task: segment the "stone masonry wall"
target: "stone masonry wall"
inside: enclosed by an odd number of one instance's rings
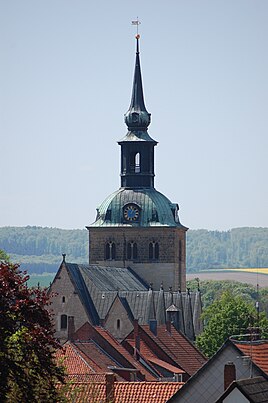
[[[68,327],[64,330],[61,329],[61,315],[74,316],[74,325],[75,331],[81,327],[85,322],[89,321],[88,317],[78,295],[75,291],[74,286],[71,281],[64,264],[63,263],[58,272],[52,285],[50,291],[51,299],[52,305],[51,303],[50,310],[55,313],[54,322],[56,331],[55,336],[63,343],[68,337]]]
[[[174,290],[185,290],[186,276],[186,269],[185,260],[186,256],[185,247],[185,229],[181,228],[159,227],[152,227],[148,228],[134,227],[129,228],[123,227],[106,227],[104,228],[89,228],[89,264],[95,264],[122,267],[130,266],[135,271],[148,283],[154,283],[154,289],[159,288],[162,282],[167,287],[172,286]],[[134,260],[126,260],[127,255],[126,250],[128,242],[136,242],[138,250],[138,257]],[[105,260],[105,246],[107,242],[114,242],[116,247],[116,256],[115,260]],[[149,243],[153,241],[159,243],[159,260],[149,260]]]

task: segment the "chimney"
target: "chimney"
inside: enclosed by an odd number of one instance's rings
[[[172,321],[168,320],[166,322],[166,329],[169,334],[171,334],[171,322]]]
[[[134,341],[135,345],[134,350],[134,356],[137,360],[137,353],[140,349],[140,340],[139,329],[138,320],[136,319],[134,319]]]
[[[226,390],[232,382],[236,380],[236,368],[234,363],[229,361],[226,365],[225,363],[224,372],[224,390]]]
[[[153,319],[150,319],[149,322],[149,327],[151,332],[156,336],[157,336],[157,320]]]
[[[75,327],[74,324],[74,316],[68,316],[68,340],[74,340]]]
[[[114,373],[106,373],[105,376],[105,403],[113,403],[115,402],[114,389],[114,385],[115,377]]]

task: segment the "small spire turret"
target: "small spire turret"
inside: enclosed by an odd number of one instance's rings
[[[150,123],[150,114],[146,109],[144,101],[141,71],[139,53],[139,42],[140,36],[138,33],[136,36],[136,58],[134,74],[132,94],[131,102],[128,110],[125,115],[125,122],[128,127],[129,131],[146,131]]]

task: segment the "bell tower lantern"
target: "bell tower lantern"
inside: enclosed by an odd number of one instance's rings
[[[131,102],[128,110],[125,115],[125,122],[128,128],[128,132],[124,138],[117,143],[121,146],[121,187],[130,188],[150,188],[154,187],[154,148],[157,142],[150,137],[148,133],[148,127],[150,123],[151,116],[146,109],[144,101],[141,71],[139,53],[139,41],[140,37],[137,33],[136,38],[136,57],[132,93]]]

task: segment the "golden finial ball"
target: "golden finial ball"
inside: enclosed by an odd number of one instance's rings
[[[136,37],[136,39],[140,39],[140,35],[138,34],[134,37]]]

